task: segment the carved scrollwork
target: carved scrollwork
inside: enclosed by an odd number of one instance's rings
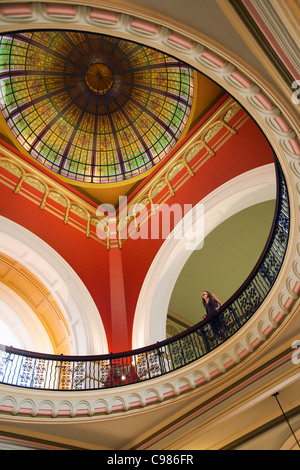
[[[66,196],[57,191],[53,189],[50,189],[49,192],[49,197],[62,206],[66,208],[67,207],[70,205],[70,202]]]
[[[12,162],[6,158],[1,158],[0,161],[0,165],[8,171],[18,177],[21,178],[24,173],[24,172],[23,168],[19,165],[13,162]]]

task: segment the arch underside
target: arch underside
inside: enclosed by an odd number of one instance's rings
[[[115,12],[111,12],[110,21],[108,16],[103,15],[103,10],[86,7],[71,14],[72,27],[77,24],[84,25],[84,29],[92,31],[99,30],[110,35],[116,34],[120,37],[134,39],[162,49],[179,58],[184,57],[189,64],[207,75],[218,83],[240,102],[261,128],[270,142],[286,176],[292,210],[291,231],[291,237],[285,262],[275,290],[276,295],[270,294],[275,309],[284,304],[282,298],[287,299],[291,296],[298,296],[299,286],[297,275],[299,244],[299,236],[297,232],[299,208],[299,193],[297,186],[299,179],[299,173],[297,167],[299,156],[299,146],[296,136],[296,127],[293,116],[282,102],[268,88],[257,73],[257,78],[251,71],[251,77],[247,75],[247,71],[243,64],[237,64],[235,56],[230,63],[230,53],[212,43],[202,43],[201,39],[189,38],[188,28],[183,28],[184,37],[176,31],[172,31],[173,35],[167,33],[165,26],[154,27],[151,34],[147,32],[147,22],[140,18],[141,29],[132,27],[132,18],[123,13],[115,17]],[[35,4],[27,19],[23,20],[25,24],[32,26],[38,17],[45,29],[61,21],[66,28],[65,18],[55,16],[55,22],[47,10],[43,10],[48,20],[43,24],[43,18]],[[155,319],[147,310],[148,318],[143,319],[142,323],[149,325],[149,338],[146,338],[144,331],[142,342],[149,341],[153,332],[152,325]],[[18,25],[12,18],[6,15],[3,28],[17,29]],[[140,345],[141,332],[134,334],[134,346]],[[175,280],[169,280],[169,293]],[[258,194],[253,187],[253,194]],[[185,261],[181,259],[181,267]]]

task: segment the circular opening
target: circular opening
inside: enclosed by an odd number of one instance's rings
[[[9,127],[23,149],[47,168],[63,177],[85,184],[117,183],[140,177],[163,159],[182,137],[191,113],[194,95],[194,74],[191,68],[179,60],[148,47],[129,41],[99,34],[76,31],[47,30],[37,31],[9,32],[0,35],[0,55],[4,62],[0,67],[0,109]]]
[[[113,83],[113,76],[111,70],[105,64],[101,63],[93,63],[88,69],[85,76],[86,82],[91,90],[98,94],[103,94],[107,92],[111,87]]]

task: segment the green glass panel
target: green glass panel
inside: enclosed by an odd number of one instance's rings
[[[147,170],[164,158],[180,137],[188,119],[193,99],[193,71],[184,63],[159,51],[128,41],[96,34],[72,31],[50,31],[45,30],[20,33],[11,32],[0,35],[0,105],[3,115],[15,136],[29,153],[48,168],[74,180],[101,183],[117,181],[130,178]]]

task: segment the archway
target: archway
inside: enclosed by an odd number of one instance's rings
[[[166,339],[166,322],[169,303],[172,292],[177,279],[183,267],[193,250],[188,248],[191,237],[188,233],[186,237],[176,237],[176,227],[170,237],[165,241],[154,260],[147,274],[138,300],[133,330],[133,348],[137,348]],[[204,214],[193,209],[194,214],[190,216],[192,221],[191,233],[195,233],[198,226],[203,226],[203,237],[207,236],[211,231],[224,221],[239,211],[258,203],[276,198],[276,180],[274,170],[274,165],[270,164],[248,172],[237,177],[215,190],[201,201],[204,207]],[[197,220],[198,213],[204,220]]]
[[[48,245],[36,236],[21,226],[3,217],[0,217],[0,251],[23,266],[45,286],[53,298],[62,314],[70,333],[72,348],[72,355],[105,354],[108,350],[106,335],[99,312],[90,294],[78,276],[68,264]]]
[[[20,30],[20,24],[33,29],[37,23],[43,28],[59,27],[64,28],[68,27],[82,29],[130,39],[164,51],[183,60],[215,81],[239,101],[261,128],[272,147],[283,169],[289,191],[292,212],[290,238],[287,254],[276,289],[277,297],[282,303],[282,297],[288,297],[288,293],[299,291],[298,272],[299,235],[298,230],[299,198],[299,175],[298,162],[300,151],[299,143],[297,139],[297,119],[291,107],[263,76],[234,54],[211,38],[205,37],[199,32],[190,29],[188,25],[182,24],[160,16],[152,18],[149,12],[140,8],[138,17],[132,5],[123,5],[119,12],[111,9],[111,3],[103,1],[100,8],[95,1],[78,9],[72,5],[66,5],[51,1],[46,3],[36,2],[32,5],[16,3],[9,4],[9,12],[3,13],[4,19],[1,30]],[[145,338],[138,339],[134,337],[133,344],[143,343]]]

